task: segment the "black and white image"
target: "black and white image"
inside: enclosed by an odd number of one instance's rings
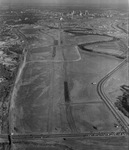
[[[0,150],[129,150],[129,0],[0,0]]]

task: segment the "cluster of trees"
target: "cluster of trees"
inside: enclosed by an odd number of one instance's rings
[[[0,64],[0,74],[1,72],[0,76],[3,78],[4,78],[5,81],[0,84],[0,98],[6,97],[8,95],[10,88],[9,84],[10,84],[12,80],[12,76],[10,70],[8,68],[7,69],[5,65]],[[7,81],[10,80],[10,82]]]
[[[3,29],[1,32],[1,36],[10,36],[11,34],[10,33],[10,29]]]
[[[129,117],[129,86],[123,85],[122,84],[121,89],[123,93],[120,97],[119,95],[115,104],[120,111],[122,111],[122,112],[125,116]]]
[[[9,15],[6,14],[3,18],[4,21],[6,21],[6,23],[10,25],[23,24],[34,24],[38,21],[41,20],[42,17],[41,16],[39,13],[36,13],[32,11],[26,11],[22,13],[17,11],[18,12],[7,14]]]
[[[22,54],[23,49],[22,46],[16,43],[17,44],[11,45],[8,49],[8,51],[11,51],[17,54]]]
[[[1,82],[0,85],[0,98],[8,97],[6,96],[9,94],[11,86],[12,86],[15,76],[15,75],[17,71],[17,67],[15,66],[7,66],[3,64],[0,64],[0,77],[4,79],[4,82]],[[14,44],[16,45],[11,45],[11,46],[5,49],[5,52],[6,54],[11,56],[12,54],[13,59],[15,59],[18,63],[19,59],[21,53],[22,55],[22,46],[21,48],[19,44]],[[13,71],[12,69],[11,71],[12,67],[14,67]],[[18,65],[18,64],[19,63],[15,64]],[[12,52],[14,53],[11,53]]]
[[[8,79],[10,78],[11,74],[10,70],[4,65],[0,64],[0,70],[1,74],[0,74],[3,78]]]
[[[40,18],[41,17],[31,12],[26,12],[22,14],[21,17],[21,23],[24,24],[35,24]]]

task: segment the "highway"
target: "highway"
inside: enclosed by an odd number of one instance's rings
[[[101,79],[97,85],[97,91],[102,100],[103,100],[108,107],[111,111],[120,124],[123,128],[126,133],[129,134],[129,125],[126,120],[122,117],[119,111],[120,110],[117,110],[111,101],[112,101],[106,94],[104,90],[104,85],[109,78],[124,65],[127,63],[128,63],[128,58],[125,58],[121,63],[112,70],[104,77]],[[126,34],[128,34],[127,30],[124,29],[119,26],[119,24],[117,24],[114,26],[118,28],[117,29],[121,30]],[[127,53],[128,53],[128,47],[127,50],[125,50],[121,56]]]
[[[97,85],[97,91],[102,100],[103,100],[108,107],[111,111],[120,124],[123,128],[126,133],[127,133],[129,132],[129,128],[128,124],[125,119],[121,116],[119,112],[115,107],[111,101],[105,93],[104,91],[104,87],[103,87],[108,78],[109,78],[118,70],[126,63],[127,63],[127,59],[126,59],[123,61],[111,71],[103,78],[101,79]]]

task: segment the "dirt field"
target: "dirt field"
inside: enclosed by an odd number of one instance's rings
[[[108,94],[111,99],[113,103],[115,103],[118,96],[122,94],[122,91],[120,90],[120,86],[124,84],[127,85],[128,85],[128,64],[125,65],[119,69],[116,73],[113,74],[112,77],[107,80],[104,87],[105,89],[106,94]]]
[[[111,37],[102,36],[96,35],[89,35],[85,36],[78,36],[75,38],[78,44],[86,43],[90,43],[100,41],[108,41],[112,39]]]
[[[118,43],[116,42],[110,42],[106,43],[100,44],[95,44],[87,46],[85,46],[85,48],[90,49],[92,49],[94,51],[103,53],[112,54],[110,55],[115,54],[120,55],[124,52],[122,51],[121,50],[121,49]]]
[[[12,112],[13,120],[13,124],[12,133],[52,133],[61,134],[68,133],[66,134],[77,133],[82,133],[96,131],[98,132],[103,131],[120,131],[121,127],[115,129],[114,124],[118,124],[115,118],[103,103],[99,97],[96,90],[96,85],[91,84],[94,82],[98,83],[97,82],[119,63],[119,60],[110,57],[100,56],[95,54],[91,54],[81,50],[77,51],[74,47],[65,46],[55,47],[55,55],[56,56],[52,57],[53,53],[53,47],[39,47],[30,49],[27,56],[27,61],[21,77],[19,80],[18,89],[14,99],[14,104],[15,108]],[[70,104],[65,105],[64,82],[65,81],[68,83],[70,100]],[[67,60],[60,59],[64,57]],[[99,114],[103,114],[102,116]]]
[[[129,85],[128,74],[128,62],[127,64],[120,68],[119,71],[118,71],[112,75],[112,77],[107,80],[104,86],[105,93],[106,93],[112,102],[114,105],[117,100],[118,96],[120,96],[124,93],[120,90],[120,86],[125,85]],[[121,112],[119,111],[121,115],[125,118],[128,123],[129,123],[129,119]]]
[[[95,150],[120,150],[125,149],[123,150],[128,150],[128,145],[127,143],[128,139],[124,137],[120,137],[100,138],[101,137],[92,138],[88,137],[89,138],[61,138],[59,139],[58,137],[58,143],[57,140],[53,139],[53,142],[49,142],[50,139],[38,143],[34,142],[30,144],[31,143],[26,142],[25,144],[21,144],[17,143],[18,144],[13,144],[13,150],[34,150],[36,149],[41,150],[45,149],[46,150],[92,150],[90,149]]]
[[[95,54],[90,53],[80,50],[81,58],[81,60],[77,62],[69,63],[68,64],[68,74],[69,86],[71,97],[72,102],[80,102],[95,101],[99,101],[100,99],[97,93],[96,89],[96,85],[91,84],[94,82],[98,83],[101,78],[103,77],[120,62],[118,61],[120,60],[112,58],[109,56],[103,56]]]
[[[114,117],[110,111],[105,105],[103,102],[83,103],[79,103],[73,103],[71,104],[71,108],[75,122],[77,128],[80,133],[93,132],[109,131],[113,132],[112,131],[116,132],[117,131],[121,131],[121,127],[120,126],[117,128],[116,129],[115,124],[119,124]],[[61,117],[63,114],[65,114],[65,105],[61,105],[60,107],[62,111]]]

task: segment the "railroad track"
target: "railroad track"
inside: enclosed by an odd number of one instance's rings
[[[129,128],[128,124],[124,118],[122,117],[118,111],[114,106],[111,101],[106,94],[105,95],[104,89],[103,87],[108,78],[112,75],[127,62],[127,59],[126,59],[123,61],[116,67],[111,71],[103,78],[100,80],[97,86],[97,91],[102,100],[103,100],[108,107],[111,111],[117,120],[123,128],[126,133],[127,133],[129,132]]]

